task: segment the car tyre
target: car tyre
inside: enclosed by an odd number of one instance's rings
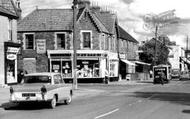
[[[57,103],[56,96],[55,96],[51,99],[50,104],[50,106],[53,110],[55,108]]]
[[[68,105],[72,102],[72,95],[70,93],[70,96],[65,100],[64,101],[65,104]]]

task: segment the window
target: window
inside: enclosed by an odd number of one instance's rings
[[[91,49],[91,32],[89,31],[82,31],[82,41],[83,45],[82,43],[83,48],[86,48]]]
[[[66,37],[65,33],[56,33],[56,48],[59,49],[66,49]]]
[[[25,49],[34,49],[34,34],[25,34],[25,40],[24,45],[25,43]]]
[[[61,77],[61,75],[54,75],[54,84],[58,84],[63,83],[63,81]]]

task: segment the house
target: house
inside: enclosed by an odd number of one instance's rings
[[[118,40],[119,44],[119,48],[118,51],[119,49],[120,66],[121,64],[120,69],[121,79],[124,79],[129,78],[128,76],[135,73],[135,66],[136,66],[134,61],[137,61],[138,59],[138,55],[136,51],[138,51],[138,44],[139,44],[137,40],[135,39],[129,34],[120,26],[118,27],[119,29],[119,42]]]
[[[65,79],[69,79],[73,78],[73,40],[73,9],[36,9],[24,18],[18,22],[18,39],[23,43],[22,52],[22,57],[19,61],[19,68],[25,70],[29,73],[34,72],[43,72],[47,71],[52,72],[61,72]],[[78,7],[76,16],[77,18],[76,25],[77,63],[77,75],[78,79],[85,79],[92,80],[96,82],[100,82],[104,79],[106,69],[109,73],[110,80],[116,80],[118,77],[118,71],[119,61],[117,51],[117,28],[118,24],[116,15],[107,11],[101,10],[99,6],[91,6],[90,2],[80,0],[77,5]]]
[[[21,13],[21,10],[19,6],[19,0],[17,0],[16,4],[11,0],[0,0],[0,30],[1,28],[0,37],[0,63],[1,61],[0,69],[1,67],[0,74],[0,85],[4,85],[8,84],[17,83],[17,55],[19,52],[20,45],[17,40],[17,18],[18,20]]]
[[[110,80],[118,80],[120,72],[121,66],[126,72],[127,68],[131,70],[130,67],[125,66],[129,61],[126,59],[133,60],[139,57],[136,55],[137,45],[139,43],[122,28],[118,24],[117,16],[109,11],[102,10],[99,6],[91,6],[91,3],[87,0],[81,0],[77,2],[76,26],[77,62],[77,76],[80,83],[86,79],[85,81],[102,82],[105,77],[105,72],[108,71]],[[22,57],[19,63],[19,69],[23,69],[30,73],[33,72],[42,72],[46,71],[53,72],[61,72],[64,78],[69,80],[73,78],[73,58],[74,54],[73,47],[73,9],[37,9],[35,10],[24,18],[18,23],[18,39],[23,43],[22,52]],[[121,64],[120,60],[121,56],[125,64],[124,66]],[[134,66],[134,63],[130,63]]]
[[[168,46],[170,47],[169,51],[170,50],[168,57],[168,61],[169,61],[171,65],[171,69],[176,69],[180,71],[184,71],[188,70],[187,65],[188,64],[189,64],[187,61],[186,57],[185,59],[185,51],[181,46],[177,45],[172,45]]]

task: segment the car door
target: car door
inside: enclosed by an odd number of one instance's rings
[[[62,79],[61,75],[57,74],[59,75],[55,75],[55,80],[56,78],[55,83],[57,86],[57,90],[59,97],[60,100],[66,99],[68,97],[69,93],[69,91]]]

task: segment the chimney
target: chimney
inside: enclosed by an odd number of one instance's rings
[[[22,17],[21,15],[22,13],[22,11],[20,7],[20,0],[16,0],[15,4],[16,4],[17,13],[19,17],[19,21]]]
[[[93,6],[89,9],[91,9],[91,11],[95,13],[96,12],[100,12],[100,7],[98,6]]]
[[[78,3],[78,9],[86,7],[89,7],[91,3],[89,0],[79,0]]]

